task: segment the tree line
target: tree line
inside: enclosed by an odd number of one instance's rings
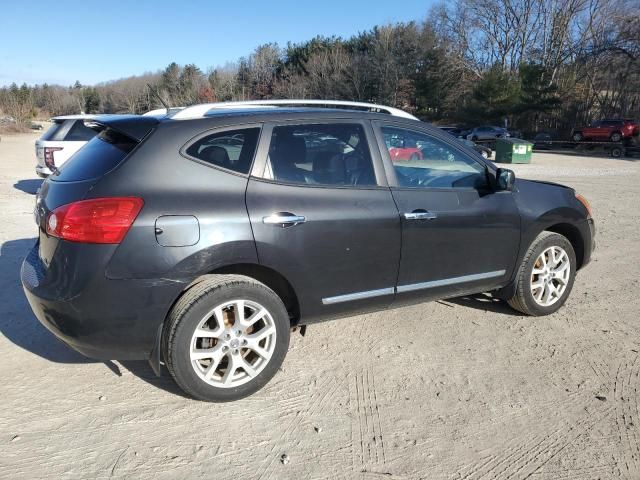
[[[427,121],[467,125],[483,123],[504,124],[529,132],[548,130],[566,132],[573,126],[601,117],[640,117],[640,4],[635,0],[456,0],[437,5],[428,12],[425,20],[377,26],[348,38],[318,36],[307,41],[282,47],[273,43],[258,46],[254,51],[232,63],[203,70],[192,64],[182,66],[172,62],[164,70],[91,86],[13,85],[0,89],[0,110],[22,121],[38,116],[78,113],[143,113],[162,105],[149,88],[150,84],[166,104],[183,106],[204,102],[275,98],[340,99],[380,103],[404,109]]]

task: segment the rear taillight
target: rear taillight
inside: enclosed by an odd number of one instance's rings
[[[55,168],[54,156],[54,152],[58,151],[63,150],[63,147],[44,147],[44,159],[45,165],[51,169]]]
[[[143,199],[136,197],[110,197],[85,200],[63,205],[55,209],[48,215],[46,223],[46,230],[49,235],[73,242],[107,244],[118,244],[123,240],[144,204]]]

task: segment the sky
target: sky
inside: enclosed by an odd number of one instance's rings
[[[301,42],[317,35],[346,37],[382,24],[413,20],[422,21],[435,0],[398,0],[382,2],[378,0],[296,0],[245,0],[241,1],[199,0],[111,0],[107,1],[83,0],[3,0],[0,18],[0,87],[15,83],[71,85],[77,80],[86,85],[164,69],[172,60],[180,64],[194,63],[203,70],[230,62],[250,53],[258,45],[271,42],[284,46],[289,42]]]

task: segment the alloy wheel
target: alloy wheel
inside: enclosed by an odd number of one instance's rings
[[[571,266],[569,256],[565,250],[558,246],[553,246],[544,250],[537,258],[532,269],[530,287],[533,298],[538,305],[545,307],[551,306],[562,298],[569,282],[571,271]]]
[[[202,318],[192,336],[190,350],[191,365],[199,377],[210,385],[221,388],[233,388],[251,381],[265,368],[274,352],[276,344],[276,327],[272,316],[263,306],[253,301],[239,299],[227,302],[217,306]]]

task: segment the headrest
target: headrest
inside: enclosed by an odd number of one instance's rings
[[[205,147],[204,149],[200,151],[199,157],[206,161],[214,164],[220,166],[227,168],[229,167],[230,161],[228,154],[225,148],[218,146],[213,145]]]

